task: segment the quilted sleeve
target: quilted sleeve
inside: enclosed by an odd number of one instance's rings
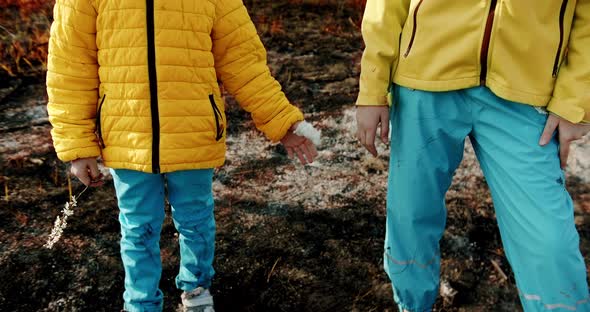
[[[54,21],[51,28],[48,57],[48,69],[46,82],[48,95],[48,107],[49,120],[53,127],[51,132],[57,154],[62,161],[71,161],[79,158],[96,157],[100,155],[100,150],[95,133],[95,120],[98,98],[98,88],[99,84],[97,59],[96,32],[96,21],[97,13],[88,0],[57,0],[54,7]]]
[[[213,41],[213,51],[215,59],[215,68],[219,79],[227,90],[232,94],[246,111],[250,112],[257,128],[263,132],[271,140],[275,142],[280,140],[294,123],[304,119],[301,111],[290,103],[281,90],[280,84],[272,77],[266,62],[266,51],[249,16],[247,11],[241,0],[217,0],[216,5],[216,17],[212,35]]]

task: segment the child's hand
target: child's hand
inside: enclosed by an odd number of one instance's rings
[[[360,143],[374,156],[379,156],[375,144],[375,138],[377,133],[377,129],[380,128],[381,130],[380,134],[382,142],[386,144],[388,143],[389,128],[389,106],[358,106],[356,114],[357,124],[357,137]]]
[[[287,151],[289,158],[293,159],[293,155],[297,155],[302,164],[312,163],[318,155],[316,148],[312,141],[305,137],[297,135],[292,132],[296,129],[299,123],[295,123],[287,133],[281,140],[281,142]]]
[[[584,124],[574,124],[562,118],[552,114],[550,114],[546,123],[545,129],[541,137],[539,144],[543,146],[548,144],[553,136],[554,133],[557,129],[558,133],[559,151],[561,164],[561,168],[565,169],[570,149],[570,143],[583,137],[590,132],[590,125]]]
[[[71,173],[77,177],[84,185],[94,187],[102,186],[104,184],[103,177],[98,168],[97,159],[92,157],[93,158],[83,158],[71,161]]]

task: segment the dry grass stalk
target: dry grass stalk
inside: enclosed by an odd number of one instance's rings
[[[5,201],[9,201],[9,193],[8,182],[8,178],[6,177],[0,177],[2,179],[4,183],[4,199]]]
[[[270,271],[267,277],[267,283],[271,282],[270,281],[270,279],[278,263],[281,259],[281,257],[279,257],[275,262]]]
[[[76,196],[72,196],[71,180],[68,175],[68,186],[70,195],[70,199],[64,206],[61,216],[58,216],[55,221],[54,226],[44,247],[50,249],[59,241],[62,235],[64,230],[67,226],[67,219],[74,213],[73,208],[77,207],[77,202],[80,197],[88,188],[87,185],[81,193]]]
[[[497,272],[500,276],[501,278],[501,282],[508,280],[508,278],[506,274],[505,274],[496,260],[492,259],[490,260],[492,264],[492,265]]]

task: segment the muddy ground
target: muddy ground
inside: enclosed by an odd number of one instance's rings
[[[375,160],[362,150],[354,138],[354,103],[362,44],[358,26],[360,12],[343,1],[325,1],[325,6],[312,1],[252,1],[246,2],[268,49],[271,68],[290,99],[306,112],[306,118],[323,130],[324,139],[320,149],[320,158],[314,165],[303,167],[289,160],[282,148],[270,144],[255,130],[247,115],[228,97],[228,163],[216,171],[215,182],[217,231],[216,277],[212,288],[218,311],[395,311],[390,286],[382,267],[388,151],[386,146],[380,145],[381,156]],[[0,84],[0,185],[3,189],[0,206],[0,311],[117,311],[122,307],[123,273],[118,252],[119,231],[116,201],[111,180],[105,187],[90,190],[83,194],[61,241],[51,250],[42,248],[56,218],[68,197],[67,167],[56,159],[51,143],[45,108],[45,95],[42,78],[4,79]],[[447,198],[449,212],[447,229],[442,242],[442,279],[457,295],[442,297],[436,303],[436,311],[519,311],[518,298],[509,266],[503,254],[490,196],[478,166],[467,146],[468,151]],[[178,267],[178,241],[173,224],[168,217],[163,228],[161,244],[164,267],[161,287],[166,296],[165,311],[175,311],[179,304],[179,293],[173,283]],[[576,219],[584,255],[590,264],[590,180],[570,173],[568,186],[576,202]],[[84,188],[73,180],[74,194]]]

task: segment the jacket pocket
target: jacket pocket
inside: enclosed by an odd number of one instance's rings
[[[555,57],[552,74],[553,77],[556,78],[559,71],[560,66],[562,58],[562,54],[565,37],[565,31],[564,27],[565,27],[564,23],[565,15],[568,3],[568,0],[563,0],[559,16],[559,34],[560,36],[559,41],[559,45]]]
[[[420,0],[416,6],[413,12],[413,26],[410,40],[407,48],[404,54],[404,58],[408,56],[411,50],[415,40],[417,29],[418,24],[417,23],[417,16],[420,8],[424,0]]]
[[[104,102],[106,98],[106,94],[104,94],[100,102],[96,116],[96,134],[98,138],[101,148],[105,148],[107,146],[105,146],[102,134],[102,131],[101,120],[102,122],[101,113]]]
[[[219,109],[215,102],[214,95],[212,94],[210,95],[209,96],[209,100],[212,107],[213,112],[215,119],[216,133],[215,140],[218,141],[222,139],[223,137],[224,130],[223,119],[223,115]]]

